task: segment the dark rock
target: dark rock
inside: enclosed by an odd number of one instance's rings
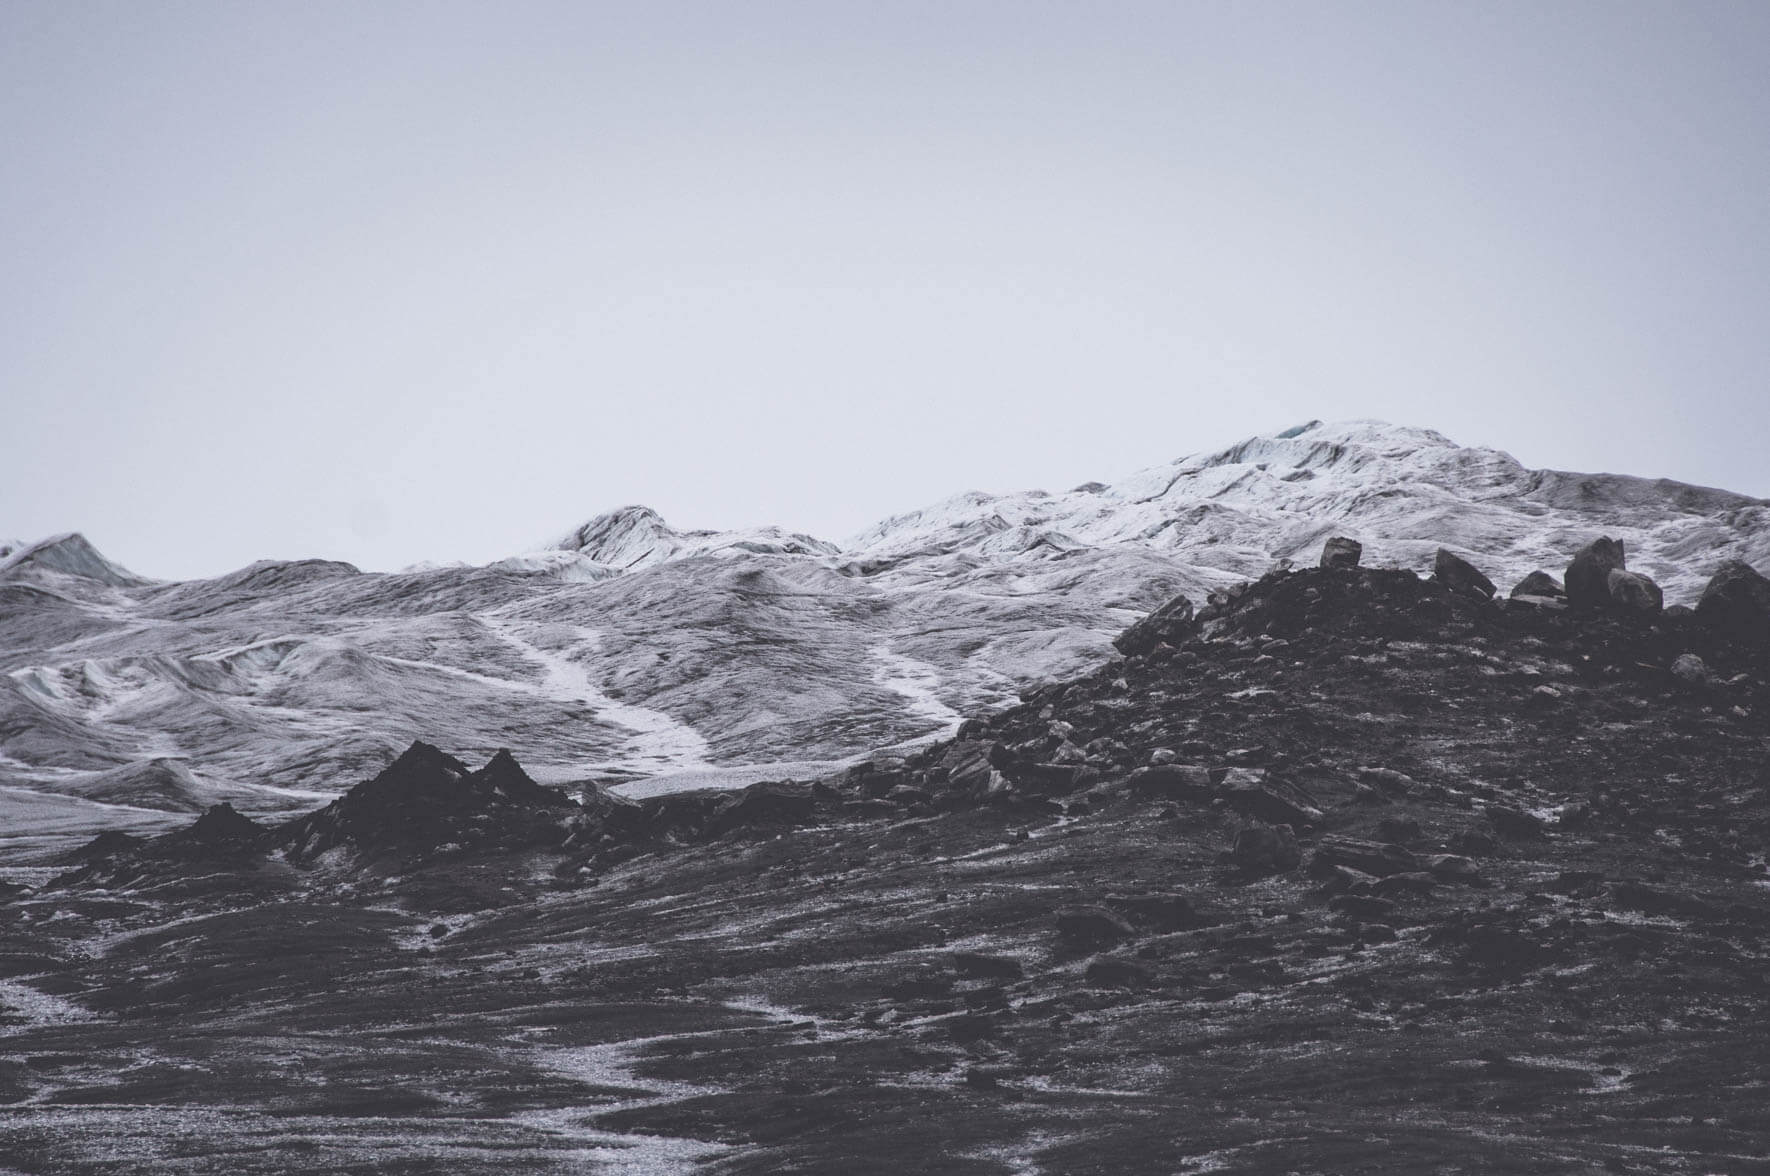
[[[1657,584],[1645,575],[1620,569],[1613,569],[1607,575],[1607,585],[1612,605],[1623,610],[1640,613],[1658,613],[1663,605],[1663,593]]]
[[[1489,822],[1500,836],[1515,840],[1539,838],[1544,834],[1545,822],[1532,814],[1508,806],[1490,805],[1486,810],[1485,814]]]
[[[1565,593],[1570,605],[1587,610],[1606,608],[1612,599],[1608,579],[1611,571],[1625,569],[1624,547],[1622,542],[1605,537],[1601,537],[1579,551],[1568,566],[1565,576]]]
[[[1481,876],[1476,865],[1470,858],[1453,854],[1427,855],[1420,862],[1430,874],[1439,880],[1474,885],[1480,884]]]
[[[1498,845],[1493,837],[1476,830],[1466,830],[1453,835],[1447,843],[1452,852],[1473,857],[1491,857],[1498,851]]]
[[[1492,581],[1470,563],[1444,548],[1439,548],[1435,556],[1433,578],[1452,591],[1481,599],[1490,599],[1494,596],[1496,589]]]
[[[1201,766],[1168,763],[1162,765],[1140,768],[1131,773],[1127,782],[1135,794],[1155,799],[1203,801],[1210,799],[1214,791],[1209,771]]]
[[[1670,668],[1674,676],[1687,683],[1694,685],[1701,685],[1711,681],[1713,676],[1707,664],[1697,654],[1685,653],[1678,656],[1673,662]]]
[[[1367,895],[1351,894],[1342,894],[1331,898],[1328,903],[1329,909],[1337,913],[1357,918],[1380,919],[1388,917],[1394,913],[1395,905],[1391,900]]]
[[[1323,838],[1311,859],[1311,872],[1320,875],[1338,866],[1346,867],[1374,876],[1417,871],[1420,866],[1414,854],[1398,845],[1345,838]]]
[[[1270,824],[1286,824],[1297,827],[1319,824],[1326,816],[1320,808],[1302,798],[1282,795],[1277,786],[1265,782],[1264,773],[1246,769],[1236,769],[1231,772],[1222,795],[1229,807],[1242,814]]]
[[[774,826],[789,827],[803,824],[810,820],[816,809],[817,799],[810,784],[790,781],[764,781],[744,788],[718,809],[715,815],[715,827],[721,831],[747,826]],[[914,789],[925,799],[927,794]]]
[[[1361,767],[1357,772],[1358,780],[1393,796],[1404,796],[1415,792],[1418,788],[1417,782],[1410,776],[1395,770],[1377,767]]]
[[[1509,594],[1514,598],[1524,596],[1549,599],[1564,599],[1567,594],[1562,584],[1547,573],[1539,570],[1531,572],[1516,584]]]
[[[1012,1067],[1001,1065],[973,1065],[965,1071],[964,1078],[966,1085],[976,1090],[994,1090],[999,1088],[1002,1082],[1013,1077],[1015,1073]]]
[[[1109,900],[1113,907],[1126,913],[1136,925],[1164,933],[1195,927],[1202,921],[1188,896],[1172,893],[1159,893],[1146,895],[1114,896]]]
[[[1734,640],[1754,645],[1770,644],[1770,580],[1744,561],[1732,560],[1723,564],[1705,588],[1695,608],[1696,618],[1705,625]]]
[[[1197,630],[1194,606],[1184,595],[1173,598],[1128,628],[1113,641],[1115,648],[1127,658],[1146,654],[1162,643],[1177,646],[1192,638]]]
[[[955,952],[949,958],[954,970],[964,977],[978,979],[1018,980],[1024,977],[1024,969],[1018,960],[1008,957],[969,952]]]
[[[1349,569],[1358,567],[1362,556],[1362,544],[1355,540],[1345,537],[1334,537],[1326,540],[1320,560],[1320,567],[1327,568]]]
[[[1379,822],[1377,828],[1378,835],[1384,842],[1401,843],[1418,840],[1422,835],[1422,830],[1417,820],[1407,817],[1388,817]]]
[[[1244,872],[1261,875],[1286,872],[1296,868],[1301,863],[1301,852],[1291,826],[1286,823],[1275,826],[1256,825],[1243,828],[1236,835],[1231,853],[1234,864]]]
[[[1087,983],[1107,987],[1140,988],[1150,987],[1154,981],[1154,974],[1149,967],[1135,960],[1113,956],[1099,956],[1087,965],[1084,975]]]
[[[1120,915],[1106,907],[1094,905],[1083,905],[1064,908],[1057,911],[1055,916],[1059,938],[1065,946],[1076,949],[1090,949],[1111,945],[1133,936],[1134,930],[1130,923]]]

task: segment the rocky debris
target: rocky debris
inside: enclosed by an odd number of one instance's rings
[[[1179,646],[1192,637],[1196,631],[1194,606],[1188,598],[1182,595],[1173,598],[1128,628],[1113,641],[1114,647],[1126,657],[1140,656],[1148,653],[1161,644]]]
[[[1236,768],[1230,770],[1223,783],[1222,798],[1230,808],[1244,815],[1272,824],[1286,824],[1296,827],[1306,827],[1321,823],[1325,814],[1312,799],[1293,786],[1286,786],[1269,780],[1265,772],[1255,769]]]
[[[146,840],[106,832],[61,860],[79,867],[55,878],[50,885],[59,889],[81,886],[115,886],[155,882],[182,875],[250,867],[261,859],[270,831],[236,811],[227,802],[210,807],[187,826]]]
[[[1543,599],[1564,599],[1567,595],[1562,583],[1544,571],[1539,570],[1529,573],[1514,586],[1509,595],[1514,598],[1521,597],[1529,597]]]
[[[1360,542],[1346,537],[1331,537],[1324,545],[1319,566],[1323,568],[1342,569],[1358,568],[1362,556],[1363,546]]]
[[[1770,644],[1770,580],[1744,561],[1732,560],[1723,564],[1706,586],[1695,608],[1695,615],[1699,621],[1733,640],[1756,645]]]
[[[1517,808],[1503,805],[1488,805],[1485,814],[1489,822],[1500,836],[1509,839],[1532,839],[1540,837],[1545,833],[1546,825],[1542,818]]]
[[[292,863],[307,863],[339,847],[361,856],[415,857],[446,850],[510,849],[560,845],[566,836],[563,820],[580,811],[579,806],[559,790],[540,786],[527,776],[508,751],[500,751],[477,772],[432,745],[419,741],[414,743],[385,770],[314,813],[291,822],[277,830],[274,841]]]
[[[1699,656],[1689,653],[1679,654],[1670,667],[1672,674],[1682,681],[1694,685],[1701,685],[1710,682],[1713,676],[1707,664]]]
[[[1215,794],[1215,784],[1209,769],[1198,765],[1184,765],[1171,763],[1136,769],[1127,778],[1128,785],[1135,794],[1150,798],[1199,802],[1208,800]]]
[[[134,893],[78,896],[63,910],[15,895],[0,965],[120,1015],[18,1047],[20,1058],[106,1057],[104,1098],[141,1110],[172,1100],[154,1070],[104,1052],[150,1028],[164,1053],[194,1023],[203,1037],[176,1065],[178,1087],[312,1113],[317,1090],[361,1116],[366,1075],[408,1093],[447,1088],[449,1099],[376,1119],[378,1149],[406,1130],[430,1142],[529,1110],[584,1105],[584,1090],[539,1077],[559,1050],[590,1042],[638,1042],[650,1074],[701,1089],[600,1114],[594,1128],[648,1141],[719,1138],[732,1171],[826,1170],[876,1146],[907,1171],[941,1171],[990,1140],[1027,1140],[1028,1113],[1084,1125],[1086,1134],[1023,1145],[1044,1170],[1189,1170],[1207,1153],[1272,1170],[1426,1172],[1471,1164],[1470,1139],[1492,1139],[1509,1170],[1666,1165],[1727,1171],[1761,1145],[1762,1109],[1750,1076],[1767,1048],[1764,715],[1770,712],[1770,648],[1745,646],[1695,617],[1508,607],[1411,573],[1364,569],[1283,571],[1211,600],[1182,644],[1037,690],[951,739],[872,760],[824,781],[628,800],[595,788],[551,820],[565,841],[512,854],[426,851],[393,871],[293,870],[301,901],[249,904],[235,874],[205,874],[184,906]],[[0,1152],[36,1147],[24,1167],[60,1170],[79,1134],[38,1128],[31,1117],[86,1097],[48,1063],[0,1066],[0,1081],[35,1135],[0,1124]],[[389,1154],[341,1158],[327,1144],[269,1170],[390,1166]],[[472,791],[496,811],[537,799],[507,768]],[[473,918],[437,924],[436,887],[478,888]],[[1256,792],[1309,812],[1288,829],[1243,815]],[[1049,791],[1042,765],[1089,774],[1085,798]],[[1688,654],[1712,669],[1711,685],[1692,690],[1667,669]],[[282,1075],[266,1042],[285,1025],[299,1043]],[[1272,1115],[1307,1115],[1307,1129],[1274,1131]],[[1552,683],[1558,703],[1538,711],[1523,701]],[[1176,1115],[1199,1132],[1173,1151]],[[84,917],[90,937],[54,959]],[[226,1070],[228,1033],[248,1062]],[[218,812],[214,832],[252,834]],[[527,1142],[516,1164],[545,1166]]]
[[[1597,609],[1608,607],[1612,599],[1609,578],[1611,572],[1625,570],[1625,558],[1623,542],[1601,536],[1574,555],[1565,573],[1565,594],[1570,604],[1576,608]]]
[[[1301,851],[1290,825],[1267,826],[1254,824],[1237,831],[1231,852],[1231,858],[1236,867],[1249,874],[1260,875],[1289,872],[1301,864]]]
[[[1147,988],[1154,984],[1154,972],[1149,966],[1134,959],[1118,956],[1103,955],[1091,960],[1085,970],[1085,979],[1088,983],[1108,987],[1133,988]]]
[[[1322,838],[1312,855],[1309,868],[1312,875],[1324,876],[1338,866],[1374,877],[1419,871],[1419,863],[1415,855],[1401,845],[1341,837]]]
[[[1657,584],[1645,575],[1613,568],[1608,574],[1606,581],[1611,604],[1620,609],[1636,613],[1658,613],[1663,605],[1663,593]]]
[[[1093,950],[1113,945],[1134,935],[1134,927],[1122,916],[1102,905],[1078,905],[1059,909],[1054,916],[1060,943],[1073,950]]]
[[[1492,581],[1470,563],[1441,546],[1435,554],[1433,577],[1450,590],[1484,599],[1490,599],[1494,596],[1496,589]]]

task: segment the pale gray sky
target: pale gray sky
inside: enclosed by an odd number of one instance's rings
[[[213,575],[261,557],[330,556],[380,570],[420,559],[494,559],[625,502],[649,502],[680,527],[779,523],[834,538],[960,489],[1064,488],[1311,418],[1380,417],[1507,449],[1529,464],[1676,477],[1770,497],[1770,4],[1761,3],[910,3],[227,3],[0,0],[0,538],[81,529],[111,556],[151,576]]]

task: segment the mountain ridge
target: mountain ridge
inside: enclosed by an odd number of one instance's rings
[[[1197,601],[1286,565],[1308,563],[1334,534],[1362,542],[1367,563],[1429,573],[1443,548],[1476,564],[1505,590],[1533,571],[1559,573],[1570,553],[1602,534],[1624,543],[1630,568],[1656,580],[1669,604],[1694,604],[1707,579],[1729,560],[1770,569],[1770,501],[1664,480],[1530,470],[1499,450],[1461,447],[1435,431],[1365,421],[1301,425],[1068,491],[966,492],[883,520],[840,544],[774,527],[718,531],[676,530],[651,508],[629,506],[591,519],[549,548],[479,566],[440,566],[377,574],[328,560],[264,561],[207,581],[149,581],[113,564],[76,535],[10,551],[0,566],[0,782],[44,795],[96,794],[115,802],[189,808],[196,799],[140,765],[176,762],[250,814],[286,813],[377,771],[440,723],[476,756],[517,744],[542,784],[609,783],[789,760],[839,761],[949,732],[959,716],[1011,705],[1025,689],[1107,663],[1121,629],[1179,593]]]

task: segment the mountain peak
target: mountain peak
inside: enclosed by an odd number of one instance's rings
[[[9,545],[6,553],[0,556],[0,577],[7,577],[31,567],[95,581],[114,587],[140,587],[154,582],[138,575],[106,558],[79,532],[68,532],[51,536],[33,543],[20,546]]]

